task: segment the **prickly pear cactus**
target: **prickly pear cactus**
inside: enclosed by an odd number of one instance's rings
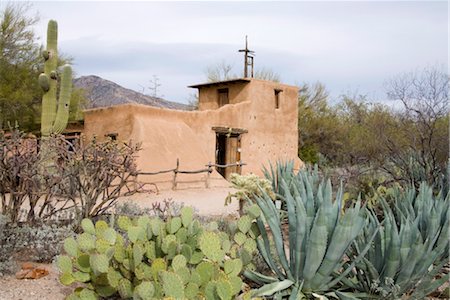
[[[84,287],[75,289],[72,299],[115,297],[141,299],[195,299],[230,300],[241,294],[244,284],[240,276],[243,270],[251,266],[252,253],[257,249],[255,239],[259,234],[255,229],[254,218],[246,215],[229,227],[234,230],[226,232],[219,232],[217,222],[205,225],[194,219],[192,208],[182,208],[180,216],[175,216],[164,221],[156,217],[140,217],[136,219],[120,216],[117,220],[117,229],[111,227],[104,221],[93,222],[87,219],[83,220],[81,224],[84,232],[73,238],[69,238],[63,243],[66,254],[59,257],[57,264],[62,273],[60,279],[63,284],[70,285],[76,281]],[[252,209],[256,216],[257,211]]]
[[[43,53],[44,61],[44,73],[40,74],[39,79],[39,83],[44,92],[42,103],[41,132],[42,136],[46,137],[52,134],[57,134],[62,132],[66,127],[68,122],[70,101],[72,89],[72,69],[68,64],[63,67],[61,77],[58,73],[58,52],[57,37],[58,33],[56,21],[50,20],[48,24],[47,35],[47,48]],[[60,76],[60,88],[58,94],[58,79]],[[59,93],[59,99],[56,97]]]

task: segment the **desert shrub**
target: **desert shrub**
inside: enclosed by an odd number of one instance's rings
[[[44,157],[38,150],[38,139],[29,137],[14,129],[7,137],[4,133],[0,135],[0,213],[8,216],[11,222],[27,221],[29,223],[49,219],[56,214],[69,210],[73,211],[76,219],[80,220],[84,217],[95,217],[104,213],[111,208],[120,196],[133,194],[142,187],[136,180],[137,171],[135,161],[140,146],[130,143],[120,143],[109,139],[103,142],[95,141],[84,141],[74,145],[65,140],[63,136],[53,136],[46,139],[46,146],[52,149],[50,164],[48,157]],[[22,209],[27,209],[24,215]]]
[[[8,217],[0,214],[0,276],[13,272],[16,266],[15,262],[12,258],[12,254],[14,249],[14,246],[8,238],[8,235],[6,229],[9,222]]]
[[[0,275],[11,273],[16,270],[16,260],[42,262],[49,263],[60,253],[64,239],[74,235],[73,228],[75,226],[69,224],[67,225],[59,223],[47,224],[32,224],[34,225],[12,223],[4,216],[0,215]]]
[[[62,191],[60,203],[62,201],[72,203],[64,209],[74,209],[78,220],[81,221],[82,218],[93,218],[104,213],[113,207],[119,197],[130,195],[137,192],[141,186],[136,180],[136,176],[138,172],[136,168],[136,155],[140,148],[140,145],[136,145],[131,142],[125,143],[120,143],[111,139],[106,140],[101,142],[94,139],[90,142],[84,141],[74,147],[67,160],[63,159],[56,167],[60,170],[64,170],[65,176],[65,180],[60,186]]]
[[[235,226],[235,230],[233,235],[217,231],[217,224],[202,226],[199,221],[193,218],[194,212],[192,208],[182,207],[180,216],[169,217],[165,221],[158,217],[141,216],[135,219],[120,215],[117,219],[118,231],[104,221],[98,221],[95,225],[87,218],[81,222],[84,232],[74,238],[69,238],[63,243],[66,254],[59,257],[57,263],[62,273],[60,279],[63,284],[69,285],[75,282],[81,283],[82,287],[76,289],[71,297],[114,297],[144,299],[171,297],[175,299],[197,299],[205,297],[209,299],[229,299],[242,292],[243,282],[239,276],[246,265],[250,263],[252,254],[256,249],[256,243],[254,239],[258,233],[252,220],[257,216],[259,209],[255,206],[249,210],[250,215],[243,216]]]

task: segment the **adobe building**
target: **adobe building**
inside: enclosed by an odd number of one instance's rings
[[[137,160],[139,170],[143,172],[154,172],[174,168],[179,158],[179,170],[203,170],[208,163],[224,164],[241,163],[246,165],[226,168],[216,168],[210,176],[210,186],[229,186],[227,180],[232,172],[244,174],[254,173],[262,176],[262,168],[279,160],[293,160],[297,169],[302,164],[298,156],[298,88],[280,83],[249,78],[193,85],[189,87],[199,89],[199,109],[195,111],[184,111],[165,109],[136,104],[130,104],[87,110],[84,114],[84,134],[89,138],[95,136],[100,139],[112,136],[122,141],[132,140],[143,144]],[[178,188],[204,186],[207,172],[199,174],[179,174]],[[143,175],[138,179],[142,181],[155,183],[161,189],[170,188],[173,178],[173,172],[151,176]]]

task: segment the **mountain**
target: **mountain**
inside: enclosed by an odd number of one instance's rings
[[[189,110],[190,106],[183,104],[166,100],[160,98],[142,94],[138,92],[123,87],[113,82],[94,75],[84,76],[74,79],[74,87],[84,89],[86,92],[86,96],[89,101],[87,109],[113,106],[128,103],[135,103],[158,107],[181,110]]]

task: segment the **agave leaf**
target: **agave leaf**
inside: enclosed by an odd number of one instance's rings
[[[252,295],[257,297],[262,296],[271,296],[276,293],[283,290],[287,289],[293,285],[295,283],[292,281],[287,279],[285,280],[269,284],[267,284],[256,290],[252,293]]]
[[[262,198],[257,196],[256,200],[261,209],[272,232],[276,250],[282,266],[286,274],[289,279],[293,280],[293,276],[290,270],[286,255],[284,248],[284,242],[281,227],[280,221],[278,215],[269,212],[276,210],[275,206],[270,198],[266,195]]]
[[[272,256],[270,252],[270,241],[266,231],[266,229],[263,222],[262,222],[261,218],[258,218],[257,221],[258,228],[260,229],[261,236],[256,239],[257,245],[260,253],[263,257],[268,266],[275,272],[279,279],[283,279],[286,277],[285,276],[278,267]]]
[[[305,288],[310,288],[310,282],[314,277],[319,267],[322,262],[327,249],[327,238],[328,240],[327,232],[325,216],[322,209],[320,207],[313,225],[307,247],[306,254],[305,264],[303,270],[303,277],[305,280]]]
[[[297,249],[297,243],[301,243],[300,242],[297,237],[298,224],[298,220],[295,206],[295,202],[285,181],[282,178],[281,184],[281,188],[285,197],[285,202],[287,207],[289,224],[288,223],[289,229],[289,252],[290,270],[292,274],[296,274],[296,268],[295,270],[296,262],[295,249]]]
[[[357,263],[362,260],[365,255],[370,248],[371,248],[371,244],[375,236],[378,232],[379,228],[377,228],[377,229],[370,238],[367,243],[365,248],[363,250],[357,257],[353,259],[351,264],[348,264],[347,268],[334,279],[331,281],[327,283],[323,283],[320,287],[319,289],[322,290],[328,290],[339,282],[351,272]]]
[[[382,275],[385,278],[394,278],[398,270],[398,268],[400,264],[400,253],[399,249],[400,245],[399,236],[395,222],[389,222],[392,227],[391,234],[392,232],[392,238],[389,245],[388,252],[386,255],[386,267]]]
[[[299,196],[295,197],[297,213],[297,220],[296,227],[297,225],[296,238],[296,242],[294,251],[295,255],[294,254],[295,259],[294,272],[294,278],[298,281],[301,277],[304,264],[306,257],[306,234],[309,230],[306,219],[306,211],[304,206]]]
[[[249,279],[256,282],[257,283],[262,284],[278,282],[277,278],[272,277],[270,276],[264,275],[258,272],[250,270],[245,270],[243,273],[244,276]]]

